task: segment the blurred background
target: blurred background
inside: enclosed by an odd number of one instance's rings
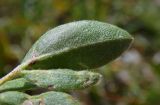
[[[0,0],[0,78],[6,74],[11,71],[14,67],[20,63],[23,58],[25,54],[36,40],[45,32],[50,29],[58,25],[73,21],[82,20],[86,19],[97,20],[114,24],[126,30],[134,36],[135,40],[132,47],[119,58],[107,65],[98,69],[104,76],[102,80],[98,85],[88,89],[81,91],[71,92],[72,95],[78,99],[85,105],[160,105],[160,0]]]

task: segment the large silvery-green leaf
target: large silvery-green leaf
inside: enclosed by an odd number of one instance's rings
[[[33,46],[27,54],[24,59],[23,62],[30,60],[32,60],[32,64],[31,62],[26,69],[47,69],[58,68],[79,69],[89,69],[98,67],[103,65],[119,56],[123,51],[127,49],[131,42],[133,38],[129,35],[129,33],[113,25],[101,22],[95,21],[83,20],[85,21],[81,21],[73,22],[59,26],[45,33]]]

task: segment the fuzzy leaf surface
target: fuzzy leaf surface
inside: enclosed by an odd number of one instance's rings
[[[7,91],[9,92],[0,93],[0,105],[80,105],[80,103],[76,100],[72,98],[73,97],[65,93],[59,92],[53,92],[53,91],[40,94],[40,95],[31,96],[21,92],[13,91]]]
[[[29,104],[34,105],[80,105],[80,103],[69,95],[65,93],[60,92],[56,92],[52,91],[51,92],[47,92],[36,96],[32,96],[29,100],[27,100],[22,104],[25,105],[29,105],[27,104],[31,105]]]
[[[0,93],[0,105],[22,105],[23,102],[29,98],[29,95],[26,94],[21,92],[13,91],[10,91],[6,92]]]
[[[15,91],[13,90],[21,91],[33,89],[37,88],[37,86],[26,79],[24,78],[19,78],[17,79],[11,80],[4,83],[5,84],[0,85],[0,92],[9,91]]]
[[[58,27],[54,28],[47,32],[34,44],[25,57],[23,61],[24,62],[29,60],[33,61],[25,68],[28,69],[48,69],[59,68],[76,69],[74,70],[89,69],[96,68],[101,66],[116,58],[129,47],[130,44],[133,39],[129,34],[129,33],[113,25],[101,22],[88,20],[85,20],[81,21],[73,22],[58,26]]]
[[[26,79],[37,86],[38,87],[44,88],[48,88],[50,90],[57,90],[61,91],[81,89],[86,88],[93,85],[99,81],[101,76],[99,73],[96,73],[88,71],[76,71],[65,69],[58,69],[56,70],[42,70],[22,71],[22,77]]]
[[[0,86],[0,92],[7,91],[17,90],[18,91],[30,90],[42,88],[50,90],[59,91],[65,91],[82,89],[87,88],[97,83],[100,79],[101,75],[98,73],[96,73],[88,71],[76,71],[65,69],[59,69],[55,70],[27,70],[21,71],[21,78],[16,79],[8,81]]]

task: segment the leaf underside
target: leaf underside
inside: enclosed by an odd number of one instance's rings
[[[12,80],[5,83],[0,86],[0,92],[7,91],[11,91],[15,90],[22,91],[29,90],[33,90],[37,89],[42,88],[50,90],[59,91],[67,91],[72,90],[83,89],[93,85],[99,81],[101,76],[99,73],[96,73],[88,71],[76,71],[65,69],[57,69],[53,70],[27,70],[21,71],[21,77],[17,79]]]

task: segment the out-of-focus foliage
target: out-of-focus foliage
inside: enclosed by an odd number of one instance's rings
[[[85,105],[159,105],[160,103],[159,96],[160,98],[160,30],[160,1],[158,0],[0,0],[0,76],[2,77],[16,66],[33,43],[46,31],[55,26],[65,23],[77,20],[88,19],[93,19],[111,23],[119,26],[129,31],[135,37],[134,46],[120,58],[108,65],[104,67],[100,68],[100,72],[104,75],[104,79],[100,84],[100,86],[94,87],[88,90],[82,92],[78,92],[70,93],[74,96],[82,100]]]

